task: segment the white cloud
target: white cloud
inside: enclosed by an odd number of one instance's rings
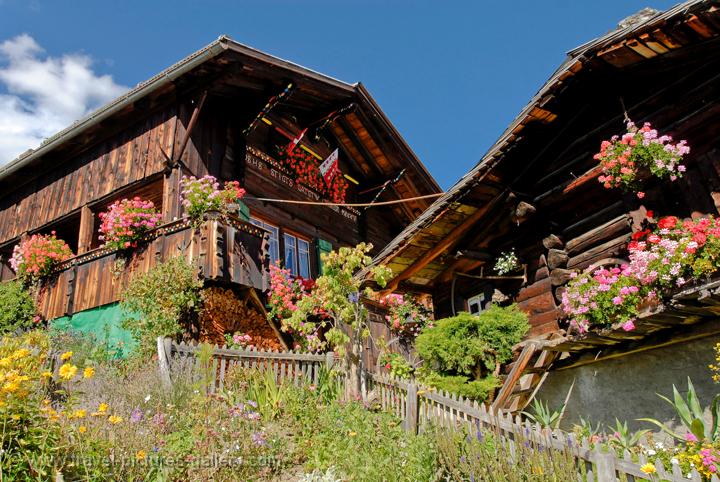
[[[93,71],[91,58],[87,55],[73,53],[55,57],[46,56],[40,45],[29,35],[23,34],[0,43],[0,165],[7,163],[26,150],[37,147],[43,139],[49,137],[100,106],[125,92],[127,88],[115,83],[110,75],[98,75]]]

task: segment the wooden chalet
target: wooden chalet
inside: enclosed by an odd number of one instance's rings
[[[624,21],[618,28],[569,52],[567,58],[478,164],[397,237],[375,259],[394,269],[391,290],[425,293],[433,296],[436,317],[448,317],[459,311],[481,311],[490,301],[508,297],[529,314],[532,328],[495,401],[495,408],[521,410],[535,393],[560,405],[575,376],[578,403],[585,407],[616,405],[618,418],[634,404],[625,399],[613,402],[605,391],[617,394],[624,381],[646,387],[641,403],[656,406],[654,392],[667,393],[672,383],[686,387],[685,374],[706,372],[692,377],[697,384],[709,385],[708,363],[712,362],[712,347],[719,335],[718,282],[700,283],[677,294],[673,301],[646,313],[630,333],[620,329],[580,336],[566,334],[567,325],[559,308],[560,293],[571,271],[583,271],[592,266],[617,264],[627,257],[626,245],[650,208],[661,216],[694,217],[707,214],[718,215],[720,204],[720,40],[720,2],[692,0],[662,13],[646,10]],[[687,171],[682,179],[672,183],[653,178],[644,186],[645,197],[604,188],[598,181],[599,168],[592,156],[599,151],[601,141],[624,131],[625,112],[640,125],[645,121],[676,139],[686,139],[693,150],[686,158]],[[495,259],[513,248],[524,267],[516,273],[499,277],[493,270]],[[641,362],[642,351],[667,346],[656,364]],[[705,349],[700,356],[689,356],[691,345],[701,339]],[[614,360],[605,374],[604,385],[599,381],[604,360]],[[553,394],[539,387],[543,380],[555,390]],[[589,367],[588,372],[577,371],[581,364]]]
[[[315,277],[320,270],[319,253],[343,245],[370,242],[380,249],[428,207],[439,187],[361,83],[349,84],[248,47],[223,36],[123,95],[0,168],[0,273],[2,281],[15,277],[8,263],[14,246],[26,235],[55,231],[78,255],[63,263],[52,277],[44,283],[38,300],[40,313],[48,321],[116,303],[129,278],[136,272],[144,272],[159,261],[181,255],[197,259],[208,284],[231,288],[241,300],[267,289],[267,262],[279,261],[301,277]],[[152,201],[162,212],[164,223],[148,235],[124,266],[116,262],[122,254],[103,248],[98,237],[98,214],[116,200],[136,196]],[[379,202],[410,198],[421,198],[380,208],[322,206],[329,198],[301,182],[277,160],[276,153],[305,130],[297,149],[323,160],[338,148],[340,172],[347,185],[345,203]],[[179,188],[181,177],[209,175],[221,180],[238,180],[247,191],[241,216],[224,218],[211,215],[197,231],[183,217]],[[279,203],[276,199],[315,204]]]

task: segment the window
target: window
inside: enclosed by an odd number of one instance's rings
[[[294,275],[306,278],[310,278],[310,255],[309,242],[301,238],[286,233],[284,234],[285,252],[285,267],[291,271]]]
[[[265,229],[270,232],[269,247],[269,252],[268,252],[271,264],[276,264],[280,258],[279,249],[279,228],[273,225],[256,218],[251,217],[250,220],[251,223],[257,226]]]
[[[483,309],[483,304],[485,300],[485,295],[486,294],[482,293],[472,297],[467,300],[468,310],[471,314],[479,314]]]

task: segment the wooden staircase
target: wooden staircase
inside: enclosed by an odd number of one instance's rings
[[[515,412],[523,410],[530,402],[541,385],[553,363],[557,360],[567,355],[557,351],[546,351],[545,346],[554,345],[553,341],[560,336],[552,333],[547,339],[535,339],[526,341],[520,353],[513,363],[509,364],[510,369],[498,394],[491,406],[492,411]]]

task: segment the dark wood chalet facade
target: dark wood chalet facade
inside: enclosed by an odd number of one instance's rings
[[[617,29],[568,53],[568,57],[479,163],[395,239],[375,259],[392,267],[396,277],[389,283],[392,290],[432,294],[436,318],[481,309],[492,300],[507,296],[529,314],[532,328],[517,361],[510,368],[494,406],[505,409],[522,409],[546,376],[547,369],[566,370],[584,363],[597,363],[660,346],[681,347],[683,342],[720,334],[716,282],[691,287],[637,321],[634,331],[618,329],[578,336],[566,334],[567,322],[560,309],[560,296],[570,271],[582,272],[592,266],[617,263],[627,258],[627,245],[648,211],[685,218],[719,214],[720,204],[720,3],[713,1],[690,1],[663,13],[644,11],[621,25]],[[593,158],[603,140],[624,132],[625,111],[635,123],[650,122],[659,131],[687,141],[693,150],[686,157],[687,171],[683,178],[671,183],[653,178],[646,182],[644,198],[616,189],[606,189],[598,180],[598,162]],[[502,253],[514,249],[525,269],[504,278],[493,272],[494,263]],[[601,403],[602,395],[586,386],[584,404]],[[646,378],[664,377],[667,373],[655,371]],[[623,367],[629,371],[634,363],[629,359]],[[684,374],[674,383],[685,386]],[[707,362],[695,361],[695,366],[707,367]],[[565,381],[563,397],[572,380]],[[712,361],[710,348],[704,356]],[[656,398],[652,388],[647,397]]]
[[[346,203],[358,203],[420,197],[440,192],[436,183],[361,84],[348,84],[221,37],[216,41],[174,65],[0,168],[0,266],[2,281],[15,277],[8,263],[14,246],[25,236],[53,231],[68,243],[77,256],[63,263],[54,275],[42,285],[38,308],[47,321],[117,301],[124,285],[135,272],[144,272],[160,260],[182,255],[198,259],[204,278],[224,286],[262,291],[267,287],[267,259],[282,262],[300,276],[315,277],[320,269],[319,252],[368,240],[379,250],[431,203],[426,198],[379,208],[361,208],[280,203],[260,199],[275,199],[321,203],[329,200],[299,181],[276,161],[276,151],[307,129],[297,148],[323,159],[338,148],[340,172],[347,181]],[[162,211],[163,225],[151,232],[123,268],[118,270],[118,253],[103,249],[98,238],[98,214],[116,200],[136,196],[152,201]],[[246,190],[244,219],[209,217],[197,231],[182,217],[179,188],[182,175],[202,176],[209,174],[221,180],[238,180]]]

